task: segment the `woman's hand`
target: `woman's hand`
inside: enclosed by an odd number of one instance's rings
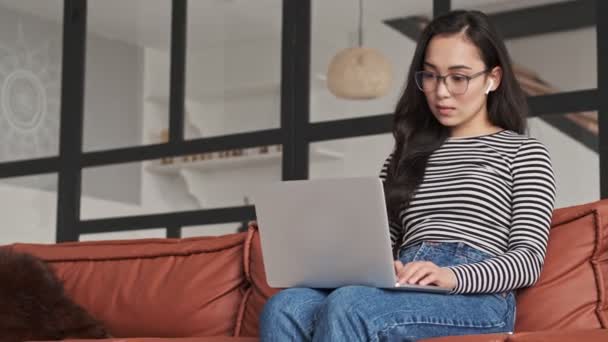
[[[404,265],[401,261],[397,260],[395,262],[395,270],[399,285],[400,284],[435,285],[443,288],[454,289],[457,285],[457,278],[453,271],[447,268],[440,267],[429,261],[417,261],[408,263]]]

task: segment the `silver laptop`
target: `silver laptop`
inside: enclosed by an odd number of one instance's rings
[[[350,285],[361,285],[389,289],[446,293],[450,291],[436,286],[397,285],[394,268],[382,181],[377,177],[357,177],[275,182],[265,184],[254,190],[252,194],[254,201],[267,280],[271,287],[286,288],[292,287],[335,288]]]

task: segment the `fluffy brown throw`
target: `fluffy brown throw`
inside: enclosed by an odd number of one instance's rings
[[[4,342],[19,342],[29,340],[57,340],[71,338],[103,338],[110,337],[103,325],[67,296],[64,291],[63,286],[48,264],[32,255],[15,252],[7,248],[0,248],[0,340]]]

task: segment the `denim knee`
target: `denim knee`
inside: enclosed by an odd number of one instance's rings
[[[264,306],[260,318],[262,322],[276,322],[276,320],[284,317],[293,315],[297,309],[299,302],[302,302],[302,294],[306,289],[291,288],[279,292],[270,297]]]
[[[307,288],[291,288],[282,291],[271,297],[266,303],[260,316],[260,336],[263,340],[274,341],[300,339],[308,339],[312,331],[317,310],[322,304],[327,294],[321,291]]]
[[[319,313],[319,321],[315,331],[319,341],[346,340],[352,341],[361,340],[368,340],[373,335],[375,330],[366,314],[365,310],[360,304],[362,303],[361,298],[375,289],[362,286],[346,286],[335,290],[329,295]]]
[[[353,315],[363,315],[365,314],[359,304],[374,291],[378,291],[378,289],[364,286],[359,286],[355,285],[353,286],[347,286],[336,289],[327,298],[325,306],[328,313],[333,316],[339,316],[344,315],[348,316]]]

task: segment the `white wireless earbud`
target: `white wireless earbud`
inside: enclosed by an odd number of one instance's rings
[[[489,86],[488,87],[485,92],[486,95],[489,94],[490,91],[493,85],[493,80],[490,80]]]

